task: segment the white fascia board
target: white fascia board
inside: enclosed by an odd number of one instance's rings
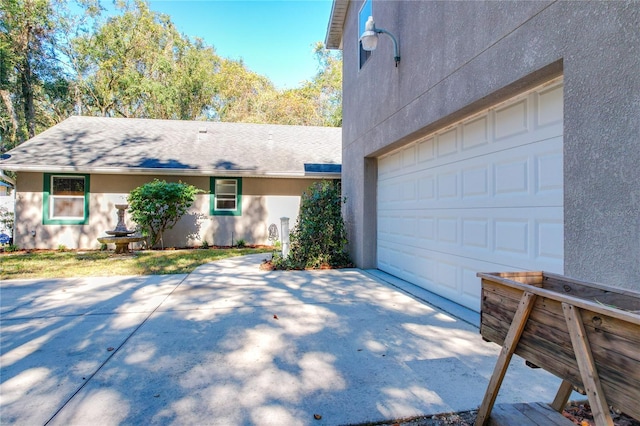
[[[299,178],[340,179],[341,173],[316,173],[294,172],[281,171],[263,172],[258,172],[254,170],[215,170],[193,169],[160,169],[146,168],[98,167],[90,168],[67,166],[21,166],[5,167],[8,170],[19,172],[56,173],[108,174],[133,175],[160,175],[183,176],[218,176],[241,177],[270,178]]]

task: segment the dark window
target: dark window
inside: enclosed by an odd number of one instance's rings
[[[369,17],[372,16],[372,0],[365,0],[360,10],[359,15],[359,30],[358,35],[359,56],[359,60],[360,68],[362,68],[369,58],[373,52],[370,51],[365,51],[362,46],[362,44],[359,39],[365,29],[365,25]]]

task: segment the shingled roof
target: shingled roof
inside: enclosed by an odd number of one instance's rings
[[[314,176],[339,177],[341,170],[341,128],[213,122],[92,117],[73,116],[29,140],[2,156],[0,169],[15,171],[143,174],[252,176],[295,177]]]

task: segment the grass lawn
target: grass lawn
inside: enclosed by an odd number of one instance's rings
[[[170,274],[189,273],[201,264],[230,257],[259,253],[271,253],[273,249],[263,248],[234,248],[230,249],[152,250],[139,251],[126,255],[116,255],[108,251],[43,251],[8,253],[0,254],[0,279],[47,278],[75,277],[80,276],[148,275],[153,274]]]

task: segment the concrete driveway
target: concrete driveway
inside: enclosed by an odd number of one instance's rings
[[[205,264],[189,275],[3,281],[1,285],[0,422],[27,425],[195,424],[200,425],[331,425],[361,423],[477,408],[481,401],[500,349],[496,344],[483,342],[474,324],[477,315],[378,272],[357,269],[289,272],[258,270],[263,254]],[[513,360],[497,402],[551,401],[560,381],[541,370],[530,370],[521,359]],[[420,298],[442,305],[444,310]]]

